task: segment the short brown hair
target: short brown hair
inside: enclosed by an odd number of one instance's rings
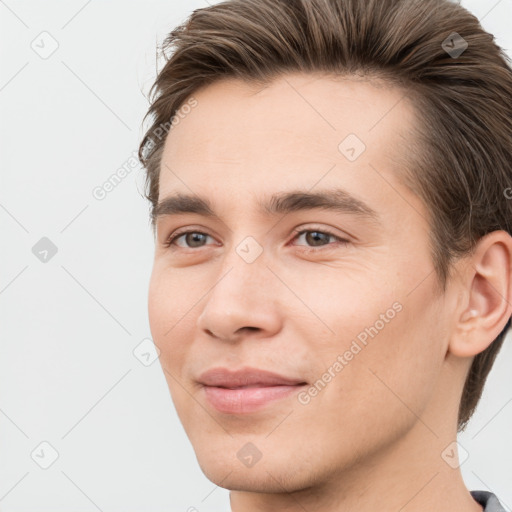
[[[359,75],[382,78],[392,86],[398,86],[413,100],[418,120],[407,156],[408,170],[403,182],[425,202],[431,223],[430,246],[440,288],[443,292],[455,259],[471,254],[480,238],[496,229],[512,233],[512,205],[505,192],[512,179],[512,72],[510,59],[481,26],[477,18],[457,3],[449,0],[228,0],[203,9],[196,9],[185,22],[169,33],[162,46],[165,63],[150,91],[150,107],[146,115],[154,118],[139,147],[139,158],[146,170],[146,196],[154,210],[158,200],[161,157],[165,141],[161,128],[169,125],[185,100],[200,88],[225,77],[264,84],[287,72],[318,72],[341,76]],[[463,430],[479,402],[487,376],[500,349],[511,319],[499,335],[484,351],[475,356],[465,382],[458,413],[458,431]]]

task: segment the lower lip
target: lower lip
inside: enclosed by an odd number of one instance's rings
[[[220,412],[231,414],[237,414],[250,413],[259,410],[272,402],[289,397],[293,394],[297,392],[306,385],[281,385],[275,386],[231,389],[209,386],[203,386],[204,392],[209,403]]]

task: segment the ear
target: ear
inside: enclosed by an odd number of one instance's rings
[[[465,299],[457,310],[457,316],[449,346],[448,351],[459,357],[472,357],[483,351],[491,344],[504,328],[512,314],[512,237],[506,232],[501,230],[492,232],[480,239],[465,269],[462,282]]]

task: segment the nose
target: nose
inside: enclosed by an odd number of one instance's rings
[[[267,268],[263,256],[249,264],[236,254],[225,260],[222,270],[217,274],[211,290],[207,293],[202,311],[198,318],[197,325],[207,335],[221,340],[233,342],[247,336],[262,338],[266,338],[276,334],[281,329],[282,321],[279,312],[278,298],[275,293],[277,277]]]

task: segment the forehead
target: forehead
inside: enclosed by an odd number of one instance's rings
[[[391,137],[401,126],[413,121],[414,113],[409,101],[404,99],[405,91],[396,87],[392,87],[379,79],[334,77],[322,75],[298,73],[280,76],[267,85],[262,86],[233,79],[220,80],[193,93],[198,105],[190,110],[170,132],[177,143],[182,142],[181,137],[190,135],[190,130],[204,141],[205,136],[221,138],[234,152],[241,142],[245,151],[251,146],[243,131],[236,131],[242,128],[265,132],[278,130],[291,131],[295,137],[305,137],[312,142],[331,134],[335,142],[342,134],[353,132],[365,138],[370,145],[385,136]],[[283,137],[275,143],[286,144],[287,138]],[[229,141],[222,136],[226,133],[230,134]]]
[[[165,143],[160,176],[160,199],[174,192],[212,196],[223,202],[235,201],[236,196],[244,195],[246,208],[251,195],[257,198],[292,188],[310,189],[317,185],[321,187],[341,186],[361,197],[381,196],[399,186],[397,179],[398,168],[407,158],[407,138],[415,118],[414,109],[401,89],[387,86],[382,82],[365,79],[346,78],[296,73],[281,76],[264,87],[232,79],[216,82],[197,91],[193,96],[197,103],[170,131]]]

